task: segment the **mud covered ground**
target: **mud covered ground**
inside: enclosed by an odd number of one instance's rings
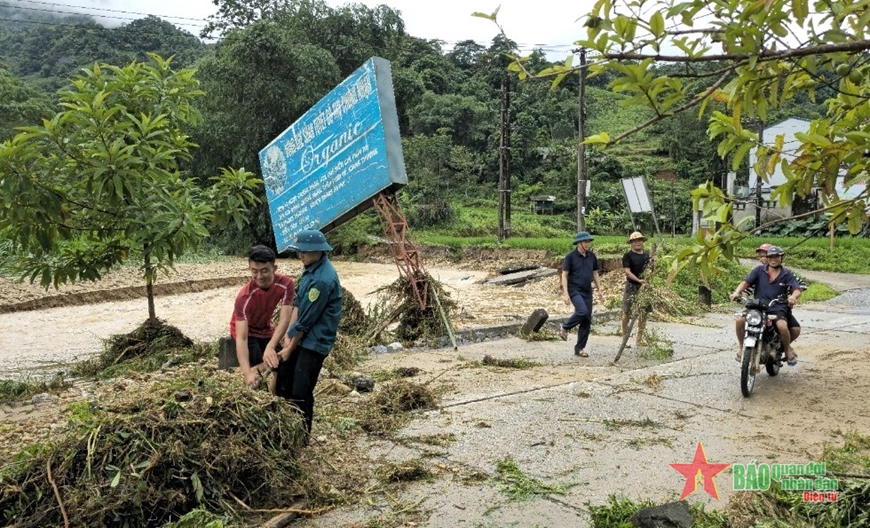
[[[690,462],[698,442],[703,442],[710,463],[787,462],[806,463],[818,459],[826,445],[842,445],[844,433],[870,431],[870,418],[862,411],[870,381],[866,335],[870,328],[868,276],[837,276],[842,285],[855,288],[830,301],[798,306],[804,332],[796,346],[801,362],[772,379],[763,374],[751,399],[742,398],[738,386],[739,370],[734,360],[733,316],[729,313],[713,313],[699,320],[651,324],[674,345],[674,357],[664,360],[645,359],[634,349],[627,351],[618,365],[611,364],[620,340],[615,321],[596,325],[589,345],[590,359],[575,358],[562,341],[527,342],[516,338],[473,344],[459,349],[417,350],[375,356],[359,368],[371,373],[403,366],[420,368],[419,380],[437,380],[444,395],[440,409],[419,415],[397,440],[381,439],[361,447],[371,468],[386,462],[423,459],[434,469],[433,480],[408,486],[390,500],[377,499],[341,508],[304,524],[311,527],[364,526],[378,519],[393,519],[404,510],[395,526],[468,527],[545,526],[552,528],[589,525],[588,504],[603,504],[610,493],[661,501],[678,497],[686,480],[668,465]],[[131,269],[108,278],[101,288],[86,284],[53,293],[73,300],[85,295],[103,296],[105,301],[0,314],[0,377],[27,375],[44,365],[84,358],[99,351],[102,338],[134,329],[147,314],[144,298],[113,300],[114,292],[137,286],[138,276]],[[456,264],[441,260],[428,265],[429,271],[442,282],[461,307],[458,328],[518,322],[540,306],[556,317],[569,314],[558,297],[558,279],[553,277],[519,288],[491,286],[479,283],[507,260],[503,258]],[[216,263],[178,266],[176,274],[160,282],[185,293],[158,295],[157,314],[198,341],[224,336],[234,294],[245,279],[244,259]],[[0,407],[0,460],[6,460],[23,443],[49,437],[62,422],[65,403],[93,397],[94,386],[81,384],[62,394],[33,403]],[[337,262],[343,285],[365,304],[377,303],[377,290],[399,276],[394,263],[382,262]],[[497,481],[496,465],[509,457],[530,476],[564,488],[564,493],[516,503],[505,496]],[[42,290],[3,281],[1,302],[50,302]],[[533,360],[539,364],[525,371],[482,366],[478,363],[485,355]],[[722,501],[698,492],[689,498],[720,509],[733,492],[728,471],[716,479]],[[314,450],[342,442],[316,420]],[[442,448],[420,447],[415,439],[438,434],[450,439]],[[617,273],[604,275],[611,300],[618,296],[622,279]],[[136,379],[105,381],[111,390],[136,390]],[[202,279],[227,280],[227,286],[194,291]],[[298,261],[279,261],[280,269],[298,271]],[[459,477],[469,474],[484,475],[484,482],[466,482]],[[325,412],[330,408],[328,397],[317,403]]]
[[[124,268],[108,274],[98,283],[89,282],[48,290],[7,278],[0,280],[0,333],[0,377],[26,376],[38,369],[88,358],[101,350],[102,342],[111,335],[130,332],[147,318],[147,305],[137,268]],[[559,296],[560,285],[557,275],[518,287],[483,284],[482,280],[497,274],[497,269],[511,263],[531,262],[530,257],[520,252],[519,257],[473,260],[458,265],[436,260],[426,270],[442,284],[459,307],[454,319],[456,329],[522,322],[537,308],[545,308],[553,317],[569,315]],[[160,277],[156,285],[156,315],[197,341],[214,341],[228,333],[228,323],[236,292],[247,279],[246,260],[240,258],[202,264],[178,264],[172,274]],[[379,303],[379,290],[399,278],[398,268],[389,261],[359,262],[336,260],[335,264],[343,286],[367,307]],[[300,261],[280,259],[277,271],[296,275],[301,269]],[[612,272],[607,278],[608,289],[615,298],[620,295],[622,278]]]

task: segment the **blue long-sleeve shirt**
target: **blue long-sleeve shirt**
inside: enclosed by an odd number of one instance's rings
[[[325,253],[321,259],[305,268],[301,277],[294,302],[294,306],[297,310],[297,319],[288,330],[287,335],[291,338],[299,332],[305,333],[298,346],[323,354],[328,355],[334,345],[342,308],[342,291],[336,271]]]

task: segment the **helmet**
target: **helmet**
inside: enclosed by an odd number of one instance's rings
[[[579,231],[575,236],[573,240],[573,244],[576,245],[580,242],[587,241],[593,241],[594,239],[591,234],[586,231]]]
[[[774,256],[784,256],[784,252],[783,249],[777,246],[770,246],[768,250],[767,249],[767,254],[768,258]]]
[[[634,231],[629,237],[628,242],[630,243],[636,240],[641,240],[645,242],[646,238],[641,232],[637,231]]]
[[[325,237],[321,231],[308,229],[300,231],[296,236],[294,242],[289,245],[290,249],[303,252],[331,251],[332,247],[327,242]]]
[[[770,245],[772,244],[765,243],[763,244],[762,244],[756,249],[756,253],[763,251],[768,253],[772,246]]]

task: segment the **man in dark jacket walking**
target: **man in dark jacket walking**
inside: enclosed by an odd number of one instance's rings
[[[561,277],[563,300],[566,305],[573,305],[575,311],[571,316],[560,328],[560,339],[567,341],[567,331],[575,327],[579,328],[577,342],[574,348],[574,355],[581,357],[589,357],[585,350],[590,332],[593,303],[592,286],[593,281],[599,293],[599,300],[603,300],[603,295],[600,288],[598,272],[599,268],[597,257],[590,249],[593,238],[587,231],[581,231],[575,236],[573,243],[576,247],[576,251],[571,251],[563,260]]]

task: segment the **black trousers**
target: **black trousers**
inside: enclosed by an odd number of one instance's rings
[[[277,370],[276,389],[276,394],[294,403],[303,414],[304,423],[306,434],[310,434],[313,419],[314,403],[314,390],[324,361],[326,356],[317,352],[298,346],[288,361],[281,362]]]
[[[265,338],[248,336],[247,340],[249,357],[249,366],[253,367],[263,362],[263,356],[266,348],[271,338]]]

